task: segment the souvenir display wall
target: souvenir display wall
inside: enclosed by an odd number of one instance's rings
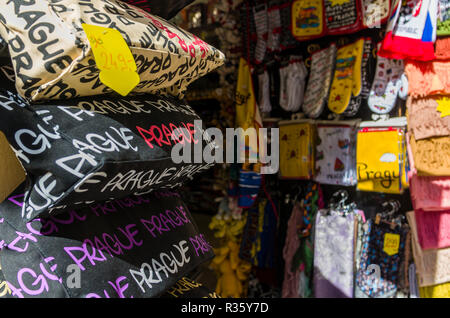
[[[450,297],[450,260],[447,255],[449,230],[446,226],[450,199],[447,180],[450,169],[447,142],[450,135],[448,84],[450,51],[448,23],[450,0],[383,0],[379,1],[353,0],[334,1],[320,0],[250,0],[238,5],[241,53],[235,86],[235,128],[278,128],[279,170],[273,174],[261,174],[261,164],[230,165],[228,174],[229,186],[210,225],[217,237],[223,238],[223,245],[218,247],[213,263],[218,277],[217,292],[223,291],[223,280],[230,282],[226,296],[237,297],[332,298],[407,298]],[[258,144],[250,141],[245,145],[250,157],[261,151]]]
[[[171,152],[178,144],[197,144],[210,149],[215,144],[203,134],[204,127],[197,123],[201,118],[183,97],[189,84],[224,64],[225,57],[223,53],[197,36],[167,21],[191,1],[46,0],[22,3],[4,1],[0,12],[1,64],[0,113],[2,178],[0,212],[0,251],[2,297],[150,298],[221,297],[190,277],[200,265],[214,258],[212,247],[198,226],[179,192],[180,186],[211,167],[210,163],[191,160],[192,164],[172,161]]]
[[[197,0],[142,1],[130,0],[37,0],[29,3],[4,2],[0,14],[0,177],[4,180],[0,186],[0,297],[191,298],[425,298],[450,297],[450,35],[450,0]],[[190,163],[173,161],[172,152],[179,144],[217,150],[217,141],[202,133],[209,127],[255,129],[257,138],[242,139],[241,147],[234,147],[236,163],[209,163],[190,154]],[[207,218],[207,225],[196,221],[196,214]],[[272,160],[262,162],[263,152]]]

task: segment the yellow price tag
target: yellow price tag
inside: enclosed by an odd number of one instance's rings
[[[400,240],[400,235],[398,234],[386,233],[384,236],[384,242],[383,251],[390,256],[397,254],[399,250]]]
[[[436,102],[438,103],[437,112],[438,110],[441,114],[440,117],[442,118],[450,115],[450,99],[446,97],[443,97],[436,100]]]
[[[118,30],[87,24],[82,24],[83,29],[90,43],[97,66],[100,70],[100,81],[105,85],[109,87],[123,96],[127,96],[140,81],[139,75],[136,73],[137,68],[132,54],[127,44]]]

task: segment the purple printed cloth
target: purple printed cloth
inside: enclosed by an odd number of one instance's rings
[[[330,211],[329,216],[326,210],[320,210],[316,218],[314,252],[314,294],[316,298],[353,298],[354,282],[354,245],[355,217],[352,213],[344,217],[341,213],[334,211]]]

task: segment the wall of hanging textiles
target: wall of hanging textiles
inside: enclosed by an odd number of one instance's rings
[[[213,166],[203,161],[197,164],[178,165],[171,159],[171,149],[180,143],[208,143],[202,133],[198,139],[193,131],[203,132],[206,127],[193,123],[202,117],[184,99],[188,84],[210,73],[225,63],[224,53],[192,33],[166,20],[174,16],[192,1],[175,1],[61,0],[41,0],[29,2],[3,2],[0,14],[0,95],[1,167],[0,229],[1,297],[28,298],[171,298],[197,297],[214,298],[221,296],[193,278],[197,269],[214,257],[213,249],[180,193],[180,187],[198,173],[209,169]]]
[[[247,266],[245,274],[236,266],[233,277],[244,287],[234,291],[241,297],[332,298],[408,298],[449,297],[449,272],[447,215],[450,207],[448,146],[450,106],[448,94],[450,33],[448,27],[450,1],[388,0],[375,1],[355,0],[334,1],[312,0],[305,1],[251,0],[238,5],[241,36],[241,57],[248,65],[246,70],[237,72],[235,110],[246,122],[236,120],[236,127],[279,127],[279,172],[263,176],[249,188],[242,180],[252,173],[257,180],[258,166],[231,166],[229,193],[221,201],[219,211],[211,223],[218,238],[228,236],[215,225],[221,220],[236,230],[228,240],[241,246],[236,253]],[[241,103],[238,97],[248,95],[256,108]],[[243,77],[252,77],[252,85],[240,85]],[[219,279],[232,274],[217,270]],[[241,195],[247,195],[245,205]]]

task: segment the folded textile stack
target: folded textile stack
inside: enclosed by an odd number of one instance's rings
[[[411,195],[414,211],[407,214],[413,234],[413,251],[421,297],[448,297],[450,277],[450,273],[448,269],[450,245],[448,238],[450,231],[448,220],[450,205],[450,153],[449,149],[450,139],[450,109],[449,105],[450,83],[448,79],[448,74],[450,67],[448,20],[450,1],[431,1],[430,6],[436,3],[438,7],[437,14],[437,36],[434,55],[432,59],[408,60],[405,66],[405,72],[408,77],[409,85],[409,95],[407,103],[408,119],[408,150],[411,169],[410,174]]]

